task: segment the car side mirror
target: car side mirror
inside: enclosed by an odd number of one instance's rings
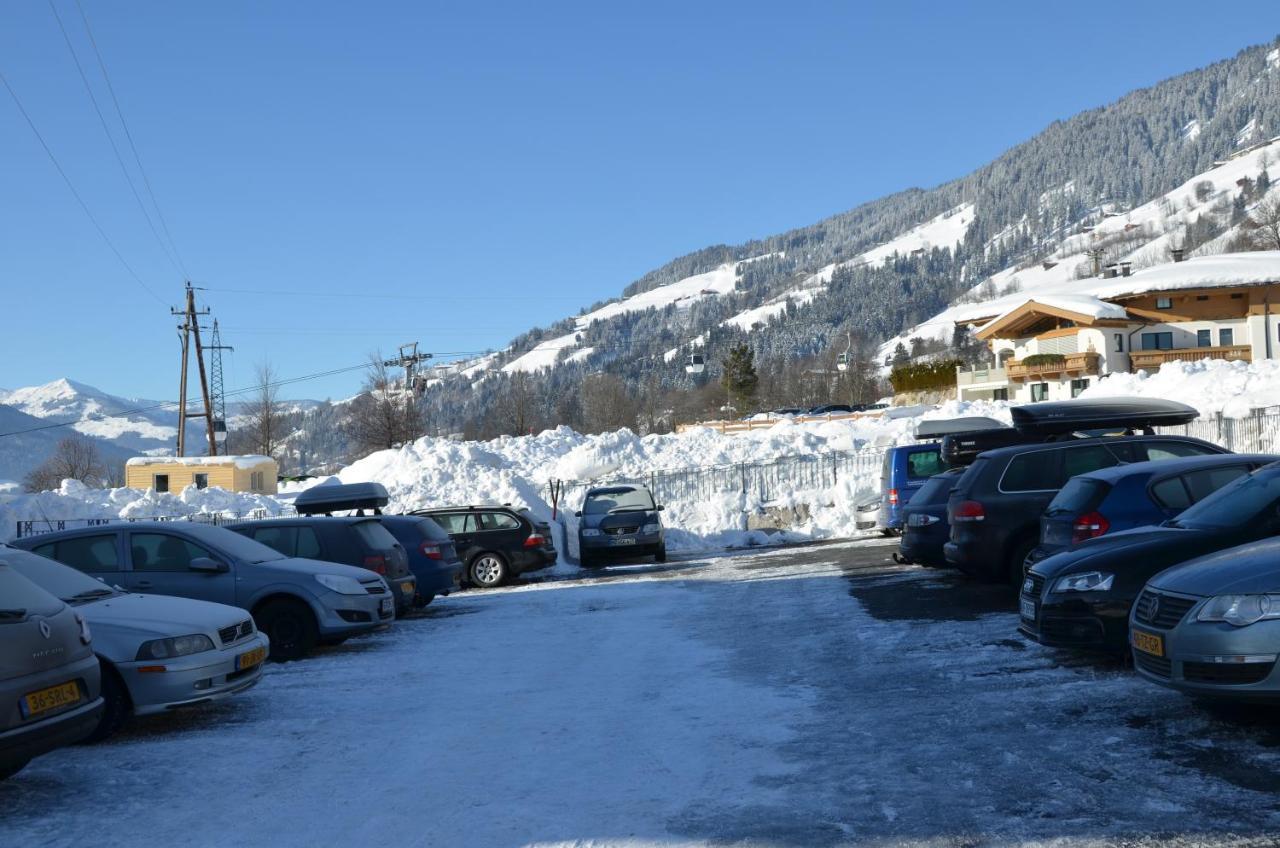
[[[575,511],[574,514],[575,517],[580,517],[582,516],[582,512],[580,511]]]
[[[205,573],[224,573],[229,571],[229,566],[225,563],[206,557],[198,557],[189,562],[189,570]]]

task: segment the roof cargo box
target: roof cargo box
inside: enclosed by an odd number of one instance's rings
[[[1099,429],[1120,428],[1130,431],[1148,431],[1160,426],[1172,426],[1185,424],[1199,417],[1199,412],[1192,407],[1178,402],[1160,399],[1118,397],[1114,398],[1080,399],[1058,402],[1044,402],[1011,408],[1013,427],[1025,435],[1045,437]]]
[[[997,429],[945,435],[941,442],[940,455],[943,462],[951,468],[970,466],[980,453],[1002,447],[1041,441],[1039,437],[1024,434],[1010,427],[1004,427]]]
[[[1008,428],[1004,423],[988,417],[972,416],[950,419],[936,419],[923,421],[917,425],[915,432],[915,439],[921,441],[941,438],[948,435],[996,429]]]
[[[359,510],[369,510],[376,514],[389,502],[388,491],[380,484],[371,482],[339,485],[322,485],[304,491],[295,497],[294,506],[298,513],[306,515],[329,514],[336,511]]]

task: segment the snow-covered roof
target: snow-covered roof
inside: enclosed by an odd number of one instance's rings
[[[1013,305],[979,328],[976,332],[979,338],[1004,324],[1015,316],[1033,313],[1038,311],[1053,314],[1065,313],[1064,317],[1068,317],[1086,322],[1111,319],[1122,320],[1128,317],[1125,307],[1088,295],[1074,295],[1038,294],[1033,297],[1028,297]],[[1037,306],[1045,308],[1037,310]]]
[[[1129,277],[1121,277],[1103,281],[1092,280],[1091,293],[1100,298],[1119,298],[1152,292],[1202,288],[1257,285],[1280,282],[1280,251],[1264,251],[1195,257],[1182,262],[1165,264],[1137,271]]]
[[[202,466],[217,466],[232,464],[241,469],[253,469],[265,463],[274,463],[272,457],[261,455],[225,455],[223,456],[196,456],[192,457],[156,456],[135,457],[127,460],[126,466],[171,465]]]

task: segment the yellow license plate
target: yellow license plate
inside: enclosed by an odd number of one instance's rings
[[[267,653],[265,648],[260,647],[239,655],[236,660],[236,671],[242,671],[251,668],[261,663],[265,660]]]
[[[27,694],[21,703],[23,716],[28,718],[41,715],[68,705],[78,703],[82,698],[80,688],[76,681],[72,681]]]
[[[1159,657],[1164,657],[1163,642],[1162,637],[1137,630],[1132,630],[1132,643],[1135,648],[1146,653]]]

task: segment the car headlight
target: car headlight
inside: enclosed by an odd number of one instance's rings
[[[655,534],[659,532],[661,528],[659,523],[651,523],[643,526],[641,532],[645,534]]]
[[[1201,609],[1197,616],[1197,620],[1203,622],[1225,622],[1238,627],[1246,626],[1261,620],[1280,619],[1280,594],[1262,594],[1260,595],[1224,595],[1211,598]]]
[[[136,659],[142,661],[175,658],[211,650],[215,647],[212,641],[208,636],[201,634],[194,634],[185,636],[147,641],[140,646]]]
[[[1054,592],[1064,592],[1107,591],[1111,589],[1114,579],[1114,574],[1095,571],[1071,575],[1058,579],[1054,586]]]
[[[87,621],[80,613],[76,612],[74,617],[79,627],[79,638],[83,645],[89,645],[92,640],[91,632]]]
[[[589,537],[599,536],[602,535],[601,531],[599,529],[591,528],[585,528],[581,530],[581,535]]]
[[[364,595],[368,592],[358,581],[350,577],[327,574],[318,574],[314,577],[319,583],[334,592],[345,595]]]

